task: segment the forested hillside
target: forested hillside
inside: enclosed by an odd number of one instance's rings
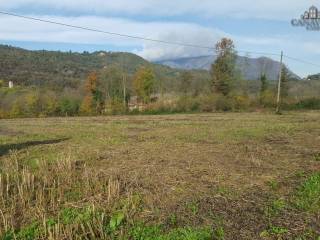
[[[306,78],[309,80],[315,80],[320,81],[320,73],[318,74],[311,75]]]
[[[174,88],[182,70],[173,69],[169,67],[151,63],[136,55],[129,53],[97,52],[91,53],[85,52],[81,53],[50,51],[30,51],[18,48],[8,46],[0,45],[0,78],[6,82],[11,80],[16,84],[26,86],[34,85],[62,89],[66,87],[77,88],[90,72],[95,71],[100,71],[108,69],[116,69],[124,73],[129,77],[133,75],[141,66],[151,67],[155,73],[157,81],[162,82],[161,86],[167,90]],[[193,74],[202,78],[208,78],[208,73],[205,71],[193,71]]]

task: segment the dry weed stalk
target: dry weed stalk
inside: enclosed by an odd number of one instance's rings
[[[37,239],[108,239],[105,228],[115,205],[121,198],[121,192],[127,192],[121,188],[121,181],[118,179],[100,172],[90,169],[84,163],[74,160],[71,154],[62,157],[58,160],[54,162],[50,162],[42,160],[38,161],[36,169],[32,169],[19,160],[18,152],[11,152],[9,156],[5,158],[2,164],[2,172],[0,172],[0,237],[12,230],[15,239],[19,239],[18,233],[34,223],[37,227]],[[71,223],[66,223],[66,218],[74,218]],[[63,213],[67,209],[75,209],[67,213]]]

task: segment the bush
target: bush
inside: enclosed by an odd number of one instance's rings
[[[24,112],[25,113],[24,107],[22,103],[18,100],[16,100],[11,107],[10,113],[10,117],[15,118],[23,117],[25,116]]]
[[[221,111],[244,110],[248,110],[250,106],[251,102],[248,96],[240,96],[228,97],[221,95],[206,95],[204,96],[195,97],[187,96],[183,96],[176,100],[168,101],[160,101],[146,105],[143,113],[152,114],[168,114],[173,113],[208,112]]]
[[[61,115],[66,116],[73,116],[78,114],[79,113],[80,103],[79,101],[72,99],[64,98],[60,100],[58,108]]]
[[[53,116],[57,115],[57,114],[59,110],[59,104],[56,98],[51,97],[50,99],[49,97],[45,99],[43,105],[43,110],[42,115],[49,116]]]
[[[169,101],[165,102],[163,101],[159,101],[157,102],[151,103],[147,105],[146,106],[143,112],[147,114],[168,114],[172,113],[177,112],[176,103],[173,101]]]
[[[8,117],[8,115],[4,110],[0,109],[0,119],[3,119]]]
[[[218,111],[230,111],[232,110],[234,106],[233,107],[233,102],[231,98],[230,98],[226,96],[220,95],[216,97],[215,102],[215,110]]]
[[[26,111],[28,116],[33,117],[38,116],[41,111],[40,93],[37,91],[33,91],[29,93],[24,97],[24,99],[26,106]]]
[[[115,99],[111,99],[106,106],[106,114],[117,115],[121,114],[125,114],[127,112],[127,108],[124,104],[122,100],[123,99],[117,98],[113,98]]]
[[[213,112],[215,109],[215,105],[216,97],[212,95],[207,95],[209,96],[205,96],[201,97],[199,103],[200,101],[200,105],[199,107],[201,112]]]
[[[248,96],[242,95],[240,96],[235,96],[233,100],[234,104],[234,109],[239,110],[248,110],[250,106],[250,100]]]
[[[260,97],[260,104],[264,107],[273,107],[274,109],[275,105],[275,99],[276,99],[275,95],[272,91],[268,90],[264,92]]]
[[[320,108],[320,98],[310,98],[308,99],[304,99],[295,104],[295,109],[302,109],[315,110],[319,110]]]
[[[200,106],[199,102],[197,98],[193,98],[189,96],[183,96],[178,99],[176,109],[179,112],[194,112],[199,110],[199,106]]]

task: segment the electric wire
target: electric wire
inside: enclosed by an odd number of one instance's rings
[[[0,11],[0,14],[15,17],[29,20],[34,21],[46,23],[62,26],[72,28],[83,30],[100,33],[110,35],[126,38],[134,39],[152,42],[164,44],[180,46],[194,48],[205,49],[213,51],[217,50],[213,47],[195,44],[179,42],[168,41],[150,38],[145,37],[114,32],[102,30],[88,27],[69,24],[67,23],[60,22],[44,19],[28,16],[2,11]],[[266,52],[249,51],[243,50],[238,50],[235,52],[239,52],[249,54],[265,55],[274,56],[281,56],[281,54]],[[312,65],[320,68],[320,65],[301,59],[293,57],[286,55],[283,56],[288,59],[306,64]]]

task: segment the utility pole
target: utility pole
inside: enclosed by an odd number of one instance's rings
[[[278,87],[277,100],[277,104],[276,113],[279,114],[281,110],[281,82],[282,76],[283,60],[283,51],[281,51],[280,69],[279,76]]]
[[[123,79],[123,93],[124,97],[123,95],[124,106],[126,107],[127,106],[126,97],[126,77],[124,74]]]
[[[125,70],[126,72],[125,62],[124,53],[121,54],[123,54],[122,57],[122,62],[123,80],[122,78],[123,82],[123,102],[125,108],[126,106],[126,75]]]

